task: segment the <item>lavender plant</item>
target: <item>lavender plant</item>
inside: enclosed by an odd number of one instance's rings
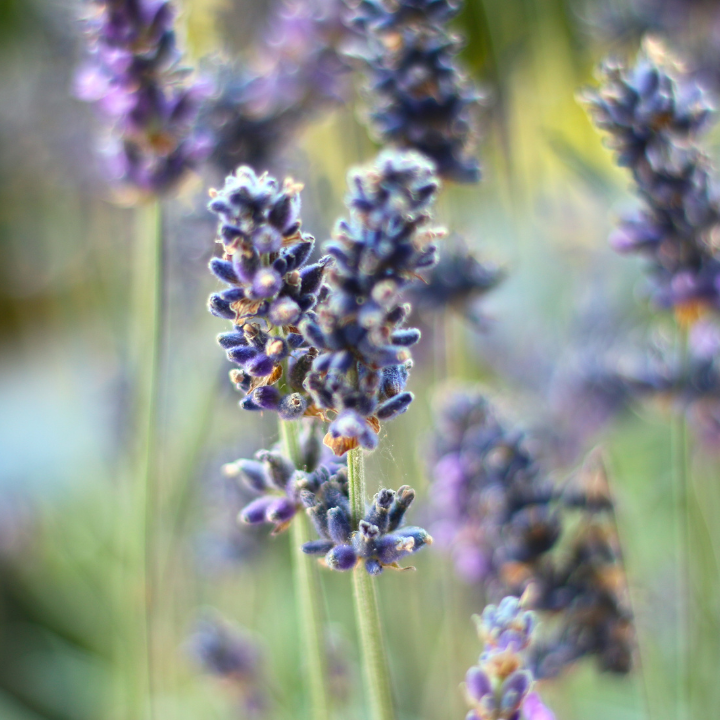
[[[334,240],[325,245],[328,255],[315,265],[304,266],[314,241],[300,232],[298,185],[288,179],[280,190],[277,181],[243,166],[227,180],[223,191],[212,193],[210,209],[219,215],[218,238],[225,255],[210,262],[211,271],[231,289],[210,296],[210,311],[233,322],[234,331],[218,337],[230,359],[242,366],[231,374],[237,388],[247,393],[240,406],[249,410],[277,410],[281,419],[282,452],[260,451],[256,461],[238,461],[227,469],[242,476],[261,496],[245,508],[240,516],[249,523],[272,522],[277,533],[289,524],[303,503],[321,539],[299,542],[301,529],[292,540],[303,553],[323,555],[326,566],[341,571],[363,566],[367,572],[355,572],[356,611],[373,718],[391,718],[392,705],[374,587],[369,579],[433,541],[423,529],[401,525],[415,494],[407,485],[397,491],[381,490],[367,509],[361,447],[376,448],[380,423],[405,411],[413,399],[405,387],[411,363],[408,348],[420,339],[420,331],[403,327],[410,309],[399,297],[417,272],[437,261],[434,239],[443,233],[430,227],[430,208],[438,186],[432,164],[416,152],[385,152],[371,165],[351,174],[347,203],[351,216],[338,224]],[[317,601],[307,566],[298,557],[298,591],[312,617],[304,619],[313,631],[311,681],[317,689],[315,711],[326,712],[322,658],[318,646]],[[321,463],[311,432],[304,446],[294,421],[303,416],[331,421],[324,443],[339,457],[349,451],[347,471],[335,461]],[[284,394],[275,386],[284,375],[295,392]]]
[[[154,2],[147,0],[98,0],[86,20],[88,56],[76,76],[75,91],[79,98],[94,103],[110,124],[110,138],[105,149],[111,178],[145,194],[162,194],[174,188],[190,169],[203,159],[210,149],[206,136],[194,128],[201,101],[208,96],[209,87],[202,81],[187,82],[188,70],[182,64],[182,51],[178,48],[174,29],[175,7],[170,1]]]
[[[413,148],[430,158],[435,163],[439,176],[460,182],[476,182],[480,174],[478,161],[471,154],[474,130],[472,114],[480,99],[478,91],[459,69],[456,57],[461,45],[460,40],[448,32],[445,26],[457,13],[460,3],[453,0],[403,0],[396,2],[381,0],[354,0],[348,3],[351,8],[350,22],[363,39],[363,47],[357,53],[364,63],[368,80],[368,124],[381,143],[403,148]]]
[[[217,94],[203,106],[199,124],[212,138],[211,162],[227,175],[242,163],[259,170],[268,169],[278,153],[300,126],[324,110],[337,105],[345,99],[349,78],[347,61],[338,49],[347,32],[342,22],[342,3],[337,0],[307,0],[303,2],[280,3],[268,22],[267,30],[255,49],[248,63],[240,66],[230,63],[220,64],[216,70]]]
[[[522,601],[510,596],[505,598],[497,605],[488,605],[480,616],[473,616],[479,636],[485,646],[477,664],[468,670],[465,682],[466,699],[471,707],[465,720],[551,720],[555,718],[533,690],[533,674],[528,665],[527,655],[533,641],[536,623],[533,613],[523,609]]]

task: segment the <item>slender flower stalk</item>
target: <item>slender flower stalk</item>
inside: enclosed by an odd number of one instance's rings
[[[385,650],[377,597],[377,591],[373,578],[358,564],[353,573],[353,587],[356,624],[362,652],[363,679],[369,695],[370,714],[371,720],[393,720],[394,714],[389,667]],[[365,512],[366,493],[364,460],[361,447],[349,451],[348,466],[348,484],[353,526],[359,523]]]
[[[302,546],[309,541],[308,522],[306,518],[298,517],[291,525],[291,537],[295,594],[308,690],[312,718],[319,720],[326,720],[330,717],[327,681],[327,666],[323,642],[324,634],[320,616],[321,599],[317,566],[302,550]],[[303,462],[298,423],[279,420],[282,445],[286,456],[292,460],[296,467],[302,468]]]

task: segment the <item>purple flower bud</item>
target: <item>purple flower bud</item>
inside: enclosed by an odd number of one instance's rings
[[[251,289],[251,296],[255,299],[263,299],[270,298],[276,295],[282,287],[282,278],[271,268],[262,268],[258,270],[253,279]]]
[[[334,548],[334,543],[329,540],[316,540],[305,543],[302,547],[302,551],[307,554],[314,555],[325,555]]]
[[[327,554],[325,559],[328,566],[332,569],[340,571],[345,571],[353,569],[357,563],[358,558],[352,546],[345,544],[337,544]]]
[[[278,409],[281,419],[286,420],[294,420],[302,417],[307,407],[307,402],[300,393],[292,393],[284,397],[281,402]]]
[[[239,519],[243,522],[249,524],[258,524],[266,522],[266,513],[268,509],[275,501],[275,497],[268,495],[255,499],[250,503],[240,512]]]
[[[240,281],[234,271],[232,263],[218,258],[212,258],[209,264],[209,268],[218,279],[229,284],[234,284]]]
[[[277,410],[281,401],[281,395],[279,390],[274,386],[264,386],[255,389],[253,393],[253,402],[259,407],[265,410]]]
[[[274,361],[263,354],[259,354],[245,365],[246,370],[252,377],[264,377],[269,375],[273,372],[275,365]]]
[[[301,311],[297,303],[288,297],[280,297],[271,303],[269,311],[269,318],[272,323],[280,327],[284,327],[290,325],[295,325],[299,320],[301,316]]]
[[[282,497],[274,500],[266,509],[266,518],[268,522],[279,524],[283,524],[289,521],[296,514],[296,506],[288,497]]]
[[[403,392],[387,400],[377,408],[376,414],[379,420],[386,420],[403,413],[407,410],[414,397],[412,393],[408,392]]]
[[[479,702],[486,696],[493,693],[491,681],[487,675],[480,667],[474,666],[469,669],[466,675],[466,681],[467,691],[474,701]]]

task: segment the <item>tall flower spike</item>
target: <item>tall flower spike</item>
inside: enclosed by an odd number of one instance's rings
[[[348,62],[336,49],[347,32],[341,20],[342,4],[339,0],[296,0],[292,2],[280,2],[278,11],[270,19],[267,32],[255,49],[248,66],[240,68],[230,65],[219,66],[217,73],[218,94],[203,107],[200,124],[213,138],[212,162],[224,173],[228,173],[241,164],[247,164],[259,170],[267,169],[290,136],[308,120],[323,110],[342,102],[349,84]]]
[[[658,43],[646,41],[633,68],[609,61],[601,69],[601,87],[584,93],[584,99],[597,126],[609,134],[608,144],[616,154],[618,164],[631,170],[642,205],[638,211],[624,218],[610,241],[621,252],[642,253],[650,258],[654,298],[659,305],[694,315],[702,306],[720,307],[720,257],[715,249],[715,238],[720,230],[720,206],[709,159],[698,144],[698,136],[709,124],[714,109],[700,86],[685,75],[680,65]]]
[[[411,363],[409,348],[420,339],[420,331],[403,325],[411,307],[401,302],[400,295],[418,272],[436,263],[435,239],[444,233],[429,226],[430,210],[439,186],[431,163],[416,152],[384,151],[372,165],[352,172],[349,179],[350,191],[346,200],[351,217],[338,223],[334,239],[325,248],[334,261],[327,272],[328,291],[318,305],[315,318],[308,316],[299,327],[307,343],[319,351],[303,384],[319,408],[336,413],[326,440],[338,455],[359,445],[368,449],[376,447],[380,423],[406,411],[414,396],[404,389]]]
[[[307,554],[324,556],[324,564],[331,569],[341,571],[351,570],[361,561],[370,575],[378,575],[387,567],[402,569],[398,563],[403,558],[418,551],[424,546],[432,544],[432,537],[422,528],[402,525],[404,517],[416,494],[410,486],[403,486],[396,491],[383,488],[376,494],[365,515],[357,527],[353,527],[348,496],[346,468],[342,468],[337,475],[314,492],[310,491],[303,493],[303,501],[320,539],[306,543],[302,548]]]
[[[210,296],[209,309],[214,315],[233,321],[233,331],[219,335],[218,341],[238,368],[230,373],[232,381],[247,396],[239,403],[244,410],[276,410],[283,420],[300,419],[308,409],[307,395],[301,385],[317,351],[306,343],[296,326],[304,319],[314,319],[312,311],[323,292],[323,278],[326,259],[314,264],[306,264],[316,242],[313,237],[300,231],[300,185],[288,178],[282,186],[266,174],[258,176],[251,168],[244,166],[227,178],[223,189],[213,192],[209,207],[219,218],[217,242],[223,246],[223,256],[211,259],[210,270],[229,288]],[[276,383],[285,374],[291,392],[282,394]]]
[[[204,158],[210,150],[207,138],[193,128],[201,101],[207,97],[209,88],[203,82],[187,83],[187,69],[181,66],[182,54],[178,48],[173,27],[175,11],[172,3],[166,0],[96,0],[94,13],[86,20],[89,56],[76,75],[75,92],[80,99],[94,103],[113,125],[108,151],[112,178],[145,193],[158,194],[172,189],[184,176],[187,170]]]
[[[364,61],[369,82],[369,124],[381,143],[418,150],[433,160],[441,177],[461,182],[476,182],[480,176],[478,160],[470,153],[474,132],[472,115],[480,97],[477,90],[458,68],[456,57],[461,45],[459,39],[448,32],[444,26],[458,11],[460,2],[434,0],[358,0],[350,3],[352,10],[350,22],[361,33],[365,47],[358,53]]]
[[[465,683],[466,698],[471,708],[465,720],[553,720],[553,715],[541,702],[538,695],[532,692],[534,677],[527,664],[527,652],[532,643],[535,627],[535,618],[532,612],[524,610],[522,601],[514,597],[505,597],[498,606],[488,605],[480,616],[474,616],[479,636],[484,643],[484,649],[476,665],[468,670]]]
[[[431,529],[438,541],[452,552],[457,572],[468,581],[484,583],[494,597],[508,591],[508,581],[517,563],[533,562],[547,553],[556,543],[560,534],[560,521],[553,504],[555,492],[543,473],[523,434],[504,425],[494,408],[476,388],[461,388],[440,394],[433,458],[433,481],[430,490],[435,521]]]

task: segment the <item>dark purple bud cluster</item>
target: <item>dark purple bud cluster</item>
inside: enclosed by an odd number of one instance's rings
[[[323,276],[327,259],[308,265],[307,261],[314,247],[314,238],[300,231],[300,186],[288,178],[282,186],[266,174],[258,176],[251,168],[244,166],[227,178],[223,189],[213,192],[209,208],[219,216],[218,241],[223,247],[223,256],[211,259],[210,270],[229,287],[210,296],[209,309],[214,315],[233,321],[233,330],[217,337],[230,360],[241,367],[230,374],[237,388],[247,394],[240,406],[248,410],[275,410],[286,420],[298,419],[305,414],[308,404],[302,389],[303,376],[317,352],[306,343],[296,326],[304,319],[314,318],[312,311],[324,291]],[[287,367],[287,384],[294,392],[282,394],[276,384],[285,371]]]
[[[401,569],[398,563],[403,558],[432,543],[432,537],[420,527],[401,527],[405,514],[415,497],[414,489],[403,485],[397,492],[383,488],[375,496],[363,519],[354,528],[352,520],[348,496],[346,469],[341,469],[334,478],[320,486],[318,491],[309,490],[303,493],[303,502],[320,538],[303,545],[303,551],[309,554],[324,556],[324,562],[327,567],[340,571],[352,570],[360,562],[364,563],[365,568],[370,575],[378,575],[387,567]]]
[[[720,307],[720,258],[716,250],[716,237],[720,229],[720,206],[709,159],[698,144],[698,136],[708,126],[713,113],[707,95],[697,83],[686,75],[661,46],[647,41],[632,68],[616,62],[607,62],[602,69],[600,89],[586,92],[584,97],[597,126],[609,134],[609,144],[616,154],[618,164],[631,170],[642,204],[641,209],[623,219],[610,241],[619,251],[645,254],[650,258],[655,301],[661,306],[680,310],[702,306]]]
[[[556,615],[555,634],[537,644],[532,663],[537,678],[557,674],[566,665],[588,655],[597,656],[602,668],[627,673],[632,665],[633,628],[624,587],[624,573],[616,539],[612,498],[602,468],[594,458],[564,491],[556,490],[541,471],[523,434],[505,428],[493,407],[476,391],[466,389],[448,398],[438,414],[433,484],[430,493],[437,519],[432,527],[433,535],[452,552],[458,572],[468,581],[482,583],[491,596],[524,593],[532,584],[534,609]],[[568,522],[571,514],[583,513],[581,523]]]
[[[444,25],[458,12],[459,2],[422,0],[361,0],[349,3],[352,9],[350,23],[362,33],[365,47],[358,53],[365,62],[369,81],[370,125],[382,143],[418,150],[433,160],[440,176],[462,182],[476,182],[480,175],[478,160],[469,153],[473,137],[473,110],[479,100],[478,91],[459,69],[456,56],[461,46],[460,40],[449,33]]]
[[[161,193],[173,188],[188,170],[204,158],[210,150],[208,138],[194,128],[200,105],[210,92],[205,83],[186,83],[187,70],[181,66],[182,55],[177,46],[174,28],[175,10],[171,2],[164,0],[95,0],[95,10],[86,23],[89,46],[89,57],[77,73],[75,92],[80,99],[94,103],[113,124],[110,152],[112,177],[147,193]]]
[[[194,631],[189,640],[189,649],[193,658],[204,672],[231,683],[240,694],[244,711],[250,717],[257,717],[263,713],[267,705],[267,699],[261,685],[261,653],[254,641],[244,632],[215,613],[204,615],[198,622]]]
[[[273,534],[279,533],[286,529],[298,511],[304,507],[304,498],[307,493],[318,493],[336,474],[341,468],[341,463],[322,444],[311,426],[301,442],[302,468],[298,468],[278,450],[262,450],[256,453],[254,460],[241,459],[222,467],[225,474],[242,480],[246,486],[259,495],[240,511],[239,518],[242,522],[253,525],[268,523],[274,525]]]
[[[372,165],[351,173],[346,203],[350,211],[350,219],[339,221],[333,240],[324,248],[334,261],[328,269],[326,280],[329,290],[318,304],[315,317],[307,317],[299,327],[307,343],[317,349],[318,354],[303,383],[318,407],[338,413],[329,428],[328,442],[339,455],[356,446],[376,448],[379,423],[406,411],[414,396],[404,390],[410,366],[410,347],[420,339],[420,331],[403,326],[411,307],[401,302],[400,294],[418,273],[436,262],[435,239],[443,233],[429,226],[430,210],[439,186],[432,164],[416,152],[384,151]]]
[[[514,597],[505,597],[498,606],[488,605],[481,616],[474,616],[479,636],[484,643],[484,649],[477,664],[469,669],[466,675],[465,690],[467,700],[471,708],[465,720],[551,720],[554,716],[542,703],[536,693],[531,693],[534,679],[527,662],[527,649],[532,643],[535,626],[535,618],[532,612],[524,610],[521,601]]]
[[[422,280],[415,283],[409,288],[408,296],[414,308],[431,311],[451,308],[461,313],[474,322],[482,322],[475,308],[475,302],[498,285],[504,278],[504,272],[493,264],[483,264],[463,243],[456,243],[452,246],[446,244],[437,264],[424,275]]]
[[[476,389],[464,388],[446,396],[438,411],[432,474],[434,479],[430,489],[431,505],[435,519],[432,530],[437,540],[452,551],[457,572],[469,582],[481,582],[493,589],[496,596],[505,591],[507,570],[517,562],[533,562],[555,545],[560,534],[560,521],[552,502],[556,493],[542,472],[522,432],[506,428],[489,402]]]
[[[256,49],[248,67],[241,68],[225,65],[218,68],[217,77],[218,94],[204,107],[200,124],[213,138],[212,162],[224,173],[232,172],[239,164],[247,164],[257,169],[266,169],[289,138],[308,120],[323,110],[343,101],[349,81],[347,62],[336,48],[347,32],[342,22],[342,3],[337,0],[310,0],[303,2],[280,2],[268,25],[268,31]]]

